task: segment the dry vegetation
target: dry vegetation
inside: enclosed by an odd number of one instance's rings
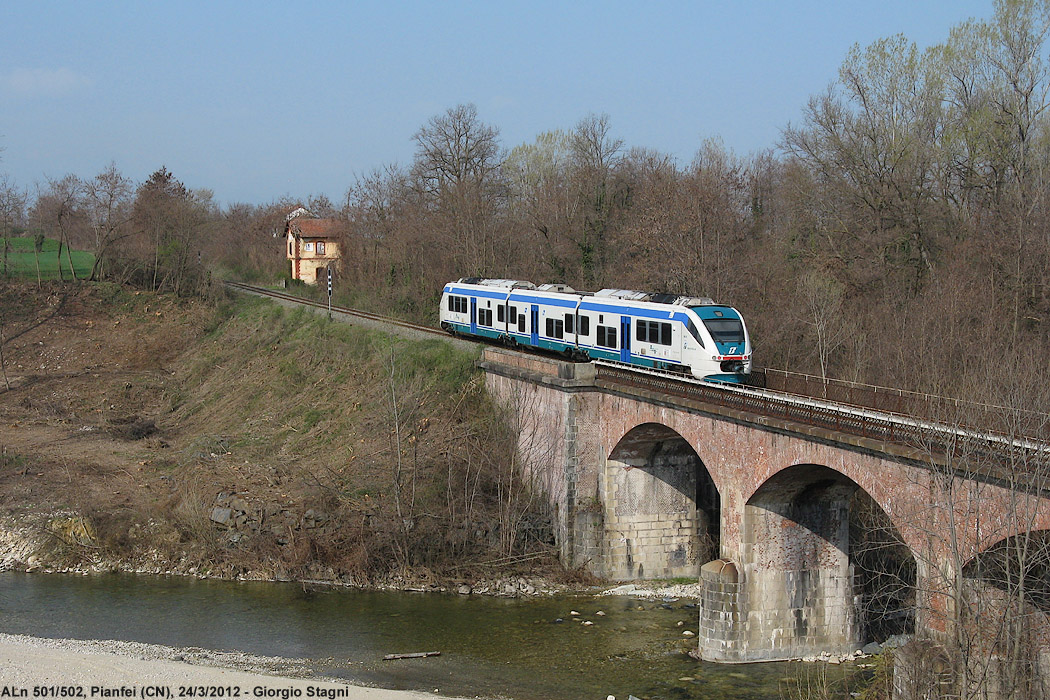
[[[8,285],[0,293],[6,319],[5,365],[12,389],[0,391],[1,446],[0,505],[5,515],[51,529],[60,561],[80,563],[102,560],[142,568],[361,582],[393,575],[419,580],[470,575],[474,563],[548,553],[550,529],[515,527],[545,520],[537,505],[499,488],[501,474],[515,465],[504,419],[487,404],[468,356],[441,342],[408,342],[245,299],[219,307],[110,286],[30,288]]]

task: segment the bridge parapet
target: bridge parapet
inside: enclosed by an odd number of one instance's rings
[[[483,370],[506,376],[514,376],[530,381],[558,386],[562,388],[593,387],[595,383],[596,371],[594,363],[579,363],[560,360],[493,347],[485,347],[478,365]]]

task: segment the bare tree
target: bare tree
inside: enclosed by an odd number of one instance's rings
[[[505,193],[499,167],[503,156],[498,129],[480,121],[474,104],[455,106],[442,115],[433,117],[415,134],[416,152],[412,172],[420,192],[433,209],[433,213],[446,221],[448,242],[464,271],[472,274],[483,274],[497,262],[494,229],[495,204]]]
[[[0,234],[4,239],[3,270],[5,276],[8,272],[8,256],[10,245],[9,238],[16,234],[24,228],[25,222],[25,211],[28,195],[26,191],[17,187],[4,176],[0,181],[0,228]]]
[[[31,217],[38,226],[58,240],[57,271],[60,279],[64,278],[62,268],[62,254],[65,249],[67,265],[72,279],[77,279],[71,256],[70,245],[72,239],[83,240],[86,236],[87,222],[83,204],[84,183],[76,176],[70,174],[59,180],[48,179],[46,187],[38,195],[37,200],[31,211]]]
[[[569,140],[572,157],[573,184],[583,204],[580,222],[568,233],[576,248],[580,271],[584,284],[594,287],[602,278],[608,251],[608,239],[614,207],[611,176],[623,146],[623,141],[610,135],[609,116],[604,114],[589,116],[580,121],[570,134]]]
[[[115,163],[111,163],[106,169],[84,184],[87,214],[94,236],[93,254],[95,258],[91,273],[91,280],[103,278],[105,261],[112,253],[113,248],[123,239],[131,235],[133,231],[130,225],[133,187],[131,181],[117,170]]]

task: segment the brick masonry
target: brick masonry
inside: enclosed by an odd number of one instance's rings
[[[813,653],[853,651],[862,640],[855,614],[853,575],[848,552],[849,501],[858,488],[869,494],[915,557],[918,574],[917,625],[937,631],[951,615],[951,597],[944,592],[958,565],[1017,532],[1025,521],[1036,529],[1050,529],[1050,499],[1023,495],[995,484],[945,475],[920,453],[755,416],[741,415],[697,403],[605,385],[594,378],[593,367],[490,349],[481,362],[490,392],[521,416],[521,450],[533,482],[551,498],[557,509],[556,532],[564,561],[614,580],[695,576],[702,582],[701,651],[710,660],[745,661],[796,658]],[[954,522],[954,538],[946,537]]]

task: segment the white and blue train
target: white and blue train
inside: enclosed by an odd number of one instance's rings
[[[598,359],[690,374],[709,381],[743,383],[751,371],[751,343],[741,314],[732,307],[717,304],[710,299],[605,288],[597,293],[579,292],[564,285],[545,284],[538,287],[529,282],[503,279],[464,278],[444,286],[440,308],[440,326],[450,333],[489,338],[503,343],[555,351],[577,360]]]

